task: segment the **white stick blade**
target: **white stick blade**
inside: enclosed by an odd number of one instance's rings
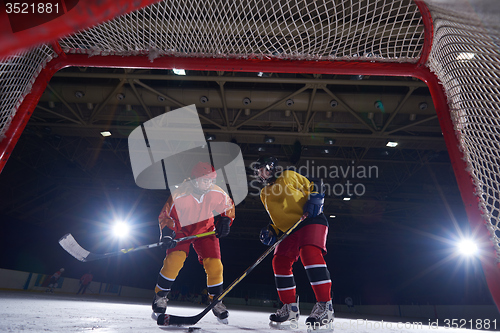
[[[74,238],[71,234],[65,234],[59,241],[59,243],[62,247],[64,249],[70,254],[78,260],[84,262],[86,261],[86,259],[90,253],[90,252],[86,250],[78,244]]]

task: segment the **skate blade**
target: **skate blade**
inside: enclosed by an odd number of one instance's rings
[[[157,321],[159,314],[154,312],[152,312],[151,317],[154,321]]]
[[[290,321],[282,322],[282,323],[270,321],[269,325],[271,329],[272,328],[278,330],[294,330],[299,328],[298,322],[296,321]]]
[[[218,322],[222,324],[227,325],[229,324],[228,318],[221,319],[217,317],[216,317]]]
[[[188,333],[199,332],[201,329],[201,327],[195,327],[177,326],[159,326],[160,329],[164,331],[168,331],[172,333],[185,332],[187,331]]]
[[[309,328],[307,329],[307,333],[311,333],[324,332],[333,332],[335,328],[327,326],[321,326],[323,327],[315,328]]]
[[[322,332],[320,333],[333,332],[334,330],[334,323],[333,321],[325,325],[320,326],[318,325],[307,325],[307,333],[311,333]]]

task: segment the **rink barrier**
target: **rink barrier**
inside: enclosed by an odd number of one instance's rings
[[[334,304],[335,312],[342,317],[362,318],[366,316],[375,317],[391,317],[437,319],[442,321],[447,319],[468,320],[472,319],[495,320],[500,327],[500,316],[496,306],[492,305],[357,305],[351,308],[341,304]],[[48,287],[44,284],[49,280],[51,275],[5,269],[0,269],[0,289],[17,291],[44,292]],[[111,296],[127,298],[138,298],[150,300],[152,295],[152,290],[130,287],[96,281],[92,281],[86,291],[86,295],[92,295]],[[246,307],[255,309],[266,308],[272,308],[277,301],[254,299],[249,299],[247,304],[244,298],[225,297],[223,302],[227,305],[233,305],[242,308]],[[79,279],[61,277],[53,293],[70,294],[76,294],[80,286]],[[313,307],[313,303],[300,303],[301,312],[306,313]]]
[[[44,292],[48,289],[47,284],[52,274],[44,274],[4,269],[0,269],[0,289],[5,290],[23,290],[37,292]],[[100,282],[94,280],[88,285],[85,295],[98,295],[137,298],[151,298],[152,292],[151,290],[118,285],[109,283]],[[80,286],[79,279],[69,278],[61,276],[54,290],[54,293],[76,294]]]

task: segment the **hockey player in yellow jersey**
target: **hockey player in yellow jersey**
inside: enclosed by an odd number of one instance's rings
[[[323,212],[324,196],[309,179],[292,170],[286,170],[277,174],[278,159],[268,156],[260,159],[252,165],[256,177],[264,186],[260,193],[261,200],[271,219],[270,223],[260,231],[260,239],[263,244],[270,246],[276,242],[277,238],[295,224],[305,212],[309,216],[287,237],[276,247],[272,263],[277,291],[283,307],[275,313],[270,315],[271,325],[279,326],[283,324],[297,325],[300,313],[299,306],[299,298],[297,294],[292,265],[300,258],[306,272],[317,301],[306,321],[306,325],[314,329],[333,323],[334,317],[331,296],[331,279],[326,263],[323,257],[327,252],[326,245],[328,230],[328,222]]]

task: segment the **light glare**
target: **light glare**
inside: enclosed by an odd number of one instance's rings
[[[116,222],[113,227],[113,234],[120,238],[126,237],[129,233],[129,227],[125,222],[121,221],[117,222]]]
[[[478,251],[478,248],[475,242],[469,239],[466,239],[459,242],[458,247],[459,252],[463,255],[467,256],[471,256],[475,255]]]
[[[186,73],[184,69],[175,69],[174,67],[173,72],[174,74],[179,75],[186,75]]]

